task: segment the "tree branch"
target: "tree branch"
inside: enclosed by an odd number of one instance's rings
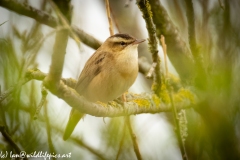
[[[173,88],[170,88],[170,92],[169,94],[172,107],[172,111],[174,116],[175,125],[176,127],[177,137],[179,144],[181,152],[182,158],[184,160],[188,160],[188,158],[184,144],[184,142],[181,135],[181,130],[179,122],[179,119],[177,113],[178,113],[173,100],[172,89]]]
[[[112,101],[107,104],[99,102],[95,103],[89,102],[82,96],[81,96],[73,89],[76,83],[76,80],[69,78],[62,78],[60,82],[58,90],[54,93],[57,97],[61,98],[65,101],[72,107],[84,113],[99,117],[115,117],[122,116],[139,114],[144,113],[154,113],[167,112],[171,112],[171,106],[169,101],[165,102],[154,94],[150,93],[135,94],[131,93],[126,94],[128,101],[124,106],[113,101]],[[174,94],[174,102],[175,100],[177,110],[190,108],[198,102],[198,100],[194,94],[188,90],[181,90],[180,88],[180,92]],[[38,70],[28,70],[24,83],[20,84],[22,85],[29,81],[33,79],[43,81],[47,74],[42,72]]]
[[[154,68],[154,72],[153,81],[154,79],[153,86],[153,90],[157,96],[158,94],[159,96],[161,89],[161,82],[160,63],[160,59],[158,53],[158,44],[155,25],[153,22],[152,18],[152,14],[151,7],[148,1],[149,0],[137,0],[137,4],[142,13],[144,19],[146,23],[146,26],[148,31],[150,51],[152,54],[153,63],[157,64],[156,65]]]
[[[43,82],[46,87],[53,93],[57,91],[55,90],[58,90],[58,88],[62,74],[66,50],[68,40],[69,30],[67,29],[62,29],[56,33],[55,41],[54,45],[53,52],[51,60],[51,64],[50,68],[49,73],[46,77]],[[68,19],[63,18],[61,19],[62,25],[66,24],[66,23],[70,22],[70,16],[68,16],[67,15],[70,15],[71,10],[69,5],[70,1],[63,1],[57,5],[59,5],[59,7],[60,11],[58,11],[58,9],[56,5],[55,7],[55,4],[51,2],[52,6],[53,6],[56,8],[56,12],[63,12],[67,17]]]
[[[191,51],[195,61],[195,66],[197,73],[197,77],[195,82],[196,86],[201,88],[205,88],[206,84],[206,76],[207,78],[205,71],[203,63],[203,59],[201,53],[200,55],[199,49],[197,45],[195,29],[195,25],[194,10],[192,0],[185,0],[186,8],[186,12],[188,23],[188,31],[189,43]]]
[[[163,35],[164,35],[166,43],[168,46],[168,57],[183,81],[189,80],[194,74],[195,73],[194,66],[195,66],[191,53],[183,39],[181,37],[178,30],[171,20],[170,19],[167,12],[161,4],[159,0],[149,0],[152,10],[152,17],[154,22],[156,26],[156,31],[158,39],[159,38]]]
[[[0,2],[0,6],[1,6],[9,10],[13,11],[17,13],[34,19],[40,23],[44,24],[50,27],[55,28],[59,26],[59,23],[57,19],[45,12],[41,10],[39,10],[29,5],[24,3],[20,3],[14,0],[1,0]],[[101,42],[83,31],[75,26],[71,26],[73,31],[79,38],[83,43],[94,49],[95,49],[99,48],[102,42]]]

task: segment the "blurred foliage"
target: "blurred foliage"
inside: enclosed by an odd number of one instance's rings
[[[196,30],[196,35],[200,52],[203,58],[203,62],[207,71],[207,80],[204,88],[194,90],[202,101],[193,108],[186,111],[188,125],[187,136],[185,143],[189,159],[209,160],[216,159],[230,159],[228,160],[240,159],[240,116],[239,111],[240,97],[240,84],[239,86],[240,76],[239,72],[240,66],[240,59],[239,55],[240,47],[240,19],[238,19],[240,7],[240,2],[237,0],[199,0],[194,2]],[[65,153],[72,150],[79,155],[83,159],[87,159],[74,146],[80,147],[84,150],[86,150],[92,159],[115,159],[119,151],[119,159],[136,159],[132,146],[132,142],[123,117],[113,118],[107,123],[105,127],[100,129],[101,139],[101,149],[95,149],[89,146],[85,142],[80,139],[64,142],[59,138],[62,134],[61,130],[46,120],[46,116],[41,112],[37,121],[33,120],[36,108],[40,100],[40,83],[32,81],[24,85],[15,89],[13,93],[0,104],[0,125],[4,125],[8,133],[19,147],[28,153],[35,151],[50,151],[54,150],[58,153]],[[28,30],[22,31],[19,30],[17,24],[19,21],[13,23],[6,37],[0,37],[0,91],[1,93],[13,86],[21,79],[28,68],[37,68],[38,66],[36,59],[42,44],[40,40],[44,38],[41,28],[41,24],[35,22]],[[118,1],[110,0],[115,23],[117,22],[120,32],[130,33],[138,38],[142,31],[133,8],[135,2],[129,1]],[[162,4],[166,8],[171,19],[178,28],[184,40],[188,42],[187,29],[186,10],[184,0],[161,0]],[[4,138],[0,136],[0,151],[7,151],[9,152],[14,150]],[[151,59],[146,46],[140,49],[140,55],[148,57],[150,62]],[[50,145],[49,136],[53,140],[53,146]],[[168,116],[170,124],[173,122],[171,116]],[[152,155],[148,159],[159,159]],[[0,27],[10,22],[10,20],[5,23],[1,23]],[[194,88],[190,82],[187,87]],[[50,131],[46,132],[48,124],[50,127]],[[42,7],[43,11],[46,4],[44,2]],[[104,1],[102,1],[102,7],[104,7]],[[128,2],[128,7],[124,6]]]

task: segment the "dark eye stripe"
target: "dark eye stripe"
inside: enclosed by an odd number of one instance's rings
[[[121,43],[120,41],[120,45],[124,46],[128,44],[127,43],[122,41]]]

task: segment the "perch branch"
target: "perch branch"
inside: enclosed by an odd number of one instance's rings
[[[59,90],[54,94],[67,102],[70,106],[84,113],[99,117],[113,117],[131,115],[135,114],[148,113],[171,112],[171,104],[162,102],[160,98],[158,98],[155,94],[149,93],[135,94],[127,93],[127,98],[129,102],[124,103],[127,105],[123,106],[113,101],[112,101],[107,104],[98,102],[96,103],[88,102],[85,98],[81,96],[73,89],[77,81],[69,77],[68,79],[62,78],[59,85]],[[179,100],[176,102],[176,106],[177,110],[189,108],[197,102],[198,100],[195,95],[188,91],[189,95],[186,97],[181,95],[175,94],[173,95]],[[38,70],[28,70],[24,82],[16,85],[22,85],[29,81],[33,79],[43,81],[47,74],[42,72]],[[180,96],[183,98],[179,99],[179,97]]]

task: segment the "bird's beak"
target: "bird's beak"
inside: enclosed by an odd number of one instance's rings
[[[146,40],[144,39],[137,39],[131,44],[135,45],[133,44],[138,44],[144,42]]]

